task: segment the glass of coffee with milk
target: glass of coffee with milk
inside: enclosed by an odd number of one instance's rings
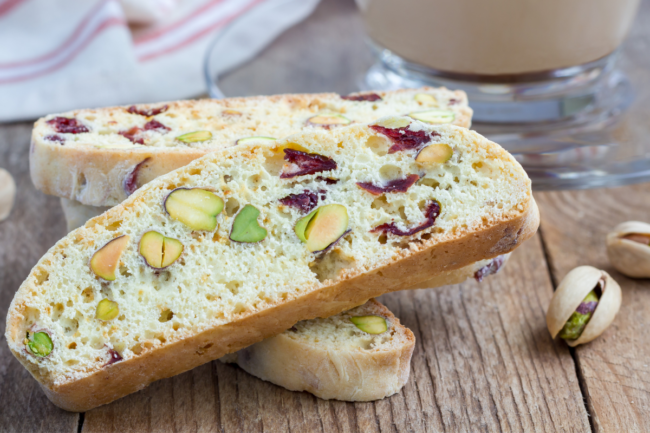
[[[369,89],[382,89],[428,85],[466,90],[473,110],[475,128],[489,136],[498,135],[503,145],[515,152],[537,151],[545,142],[541,137],[573,137],[577,133],[591,133],[603,130],[626,109],[632,92],[626,79],[616,68],[617,49],[628,34],[637,12],[640,0],[357,0],[376,62],[363,79],[362,87]]]

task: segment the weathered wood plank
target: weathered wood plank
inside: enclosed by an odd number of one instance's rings
[[[587,264],[606,270],[620,283],[623,293],[623,301],[621,309],[614,323],[601,337],[586,345],[577,348],[576,355],[594,425],[597,432],[633,432],[650,431],[650,328],[650,282],[646,280],[635,280],[624,277],[612,268],[606,256],[605,236],[615,225],[628,220],[650,221],[650,183],[636,186],[603,190],[543,193],[537,196],[542,216],[542,232],[554,277],[558,282],[574,267]]]
[[[12,355],[7,346],[4,336],[7,310],[15,292],[38,260],[57,240],[65,234],[65,227],[58,199],[46,196],[36,191],[32,185],[29,175],[28,158],[31,124],[13,124],[0,127],[0,166],[10,172],[15,180],[18,192],[13,210],[8,219],[0,222],[0,403],[0,431],[16,433],[27,432],[77,432],[79,415],[62,411],[51,404],[43,394],[37,383]]]

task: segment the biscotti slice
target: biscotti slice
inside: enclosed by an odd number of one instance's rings
[[[473,131],[450,125],[432,126],[404,117],[385,119],[373,125],[359,125],[297,134],[272,144],[244,144],[209,155],[147,184],[122,203],[64,237],[40,260],[16,294],[8,311],[6,338],[11,351],[36,378],[54,403],[68,410],[87,410],[143,388],[153,381],[179,373],[282,332],[298,321],[330,316],[362,304],[372,297],[410,287],[473,263],[510,252],[535,233],[540,219],[525,172],[508,152]]]
[[[319,318],[300,322],[287,331],[220,358],[223,363],[236,363],[250,374],[293,391],[307,391],[321,398],[348,401],[369,401],[381,399],[398,392],[408,380],[410,367],[409,362],[414,346],[414,338],[410,330],[401,325],[387,308],[375,300],[370,300],[364,305],[328,318]],[[499,271],[510,254],[506,254],[489,260],[484,260],[440,276],[419,285],[418,288],[430,288],[460,283],[469,278],[480,280]],[[83,225],[89,219],[102,213],[108,209],[83,205],[75,201],[61,198],[61,202],[70,231]],[[350,321],[349,317],[379,315],[392,324],[390,333],[370,334],[359,329]]]
[[[80,110],[47,116],[37,121],[33,130],[30,169],[34,186],[43,192],[94,206],[115,206],[140,186],[161,175],[183,166],[209,152],[252,140],[271,141],[302,131],[337,127],[353,123],[368,123],[387,115],[406,114],[431,123],[451,123],[469,128],[472,114],[464,92],[427,87],[384,92],[364,92],[343,97],[332,93],[185,101],[124,107]]]
[[[327,318],[320,318],[298,322],[288,330],[276,336],[264,340],[221,359],[224,362],[234,362],[250,374],[293,391],[307,391],[322,399],[332,399],[348,401],[369,401],[381,399],[397,393],[408,380],[415,338],[410,330],[400,324],[399,320],[383,305],[372,299],[363,305]]]
[[[318,318],[299,322],[287,331],[219,359],[226,363],[236,363],[247,372],[261,379],[294,391],[307,391],[320,398],[350,401],[369,401],[381,399],[397,393],[409,379],[410,361],[415,341],[412,332],[401,324],[387,308],[376,300],[372,299],[363,305],[327,318]],[[510,254],[506,254],[490,260],[485,260],[449,273],[443,285],[459,283],[470,277],[480,280],[499,271]],[[422,284],[427,288],[437,287],[442,280]],[[389,324],[384,332],[382,320]]]

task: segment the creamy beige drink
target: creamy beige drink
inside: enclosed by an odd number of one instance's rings
[[[613,52],[625,37],[633,21],[639,0],[366,0],[360,1],[368,33],[373,40],[406,60],[441,71],[453,73],[487,75],[506,75],[541,72],[580,65],[597,60]]]

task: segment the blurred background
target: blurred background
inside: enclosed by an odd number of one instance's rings
[[[650,31],[642,24],[650,19],[650,0],[551,0],[543,3],[514,0],[404,0],[191,0],[0,0],[0,122],[31,121],[43,115],[75,109],[192,98],[304,92],[339,92],[433,85],[465,90],[475,114],[473,128],[507,148],[526,168],[536,189],[572,189],[620,185],[650,180],[650,145],[645,138],[650,131],[646,121],[650,113]]]

